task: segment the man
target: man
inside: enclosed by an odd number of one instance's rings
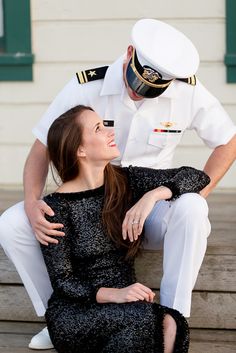
[[[169,168],[175,148],[180,141],[184,131],[192,128],[213,151],[203,170],[211,177],[211,182],[202,192],[202,196],[194,194],[184,195],[174,202],[159,202],[145,223],[146,248],[156,249],[163,246],[164,252],[163,268],[164,272],[160,289],[160,298],[161,304],[175,308],[188,317],[190,313],[192,291],[206,250],[207,238],[210,232],[207,203],[204,199],[226,172],[235,159],[236,153],[236,128],[219,103],[202,85],[195,76],[199,63],[198,53],[189,39],[172,27],[162,22],[145,18],[135,24],[132,31],[132,44],[127,48],[127,53],[109,67],[88,70],[77,73],[54,100],[41,120],[33,130],[36,140],[27,159],[24,172],[25,202],[16,205],[4,213],[0,220],[0,241],[6,253],[15,265],[29,294],[38,315],[43,316],[51,291],[51,287],[37,240],[44,244],[57,242],[52,236],[63,235],[60,224],[51,224],[45,220],[44,214],[53,215],[53,210],[40,200],[48,170],[48,165],[46,141],[48,129],[54,119],[72,107],[79,104],[89,105],[104,118],[104,126],[114,126],[117,142],[122,156],[114,162],[123,166],[134,165],[158,168]],[[38,349],[52,347],[46,328],[31,340],[30,347]]]

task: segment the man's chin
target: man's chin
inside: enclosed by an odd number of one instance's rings
[[[143,100],[143,97],[129,97],[134,101],[139,101]]]
[[[128,89],[128,94],[130,98],[134,101],[140,101],[144,99],[144,97],[137,95],[135,92],[130,89]]]

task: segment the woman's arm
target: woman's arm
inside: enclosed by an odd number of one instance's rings
[[[205,187],[209,184],[210,180],[209,176],[202,171],[196,169],[191,167],[184,166],[180,168],[166,169],[160,169],[158,170],[149,168],[135,167],[131,166],[127,168],[123,168],[127,171],[130,186],[133,192],[134,198],[135,201],[140,199],[145,193],[154,189],[160,186],[164,186],[168,187],[172,191],[172,195],[170,199],[175,199],[185,193],[193,192],[194,193],[198,193]]]
[[[54,292],[61,297],[75,299],[83,303],[88,303],[97,301],[99,303],[121,303],[142,300],[153,302],[155,294],[151,289],[139,283],[135,283],[125,288],[96,288],[91,285],[86,280],[82,282],[73,272],[71,260],[71,248],[70,231],[70,221],[68,215],[68,208],[58,203],[53,207],[55,210],[55,215],[51,217],[47,216],[48,220],[57,223],[59,222],[64,224],[64,229],[65,236],[60,238],[57,245],[53,244],[47,245],[49,246],[41,245],[43,255]]]
[[[61,237],[54,237],[58,240],[58,244],[41,245],[41,248],[48,272],[54,292],[61,297],[75,299],[84,303],[95,302],[96,298],[97,288],[95,288],[86,281],[81,281],[74,273],[71,260],[71,247],[70,232],[71,232],[69,219],[68,218],[68,208],[59,202],[53,203],[47,202],[55,209],[55,215],[51,217],[47,215],[47,219],[51,222],[65,224],[63,229],[65,236]]]
[[[131,242],[135,241],[142,232],[145,220],[152,210],[156,202],[162,200],[172,200],[187,192],[199,192],[210,182],[210,178],[203,172],[190,167],[184,167],[172,169],[160,170],[156,170],[147,168],[133,167],[132,166],[124,170],[128,172],[129,183],[133,193],[133,197],[136,202],[134,206],[126,213],[122,226],[122,233],[124,240],[128,237]]]
[[[157,201],[169,199],[172,197],[172,193],[170,189],[164,186],[161,186],[148,192],[144,194],[138,202],[131,208],[127,211],[124,220],[122,224],[122,236],[125,241],[129,236],[129,240],[132,242],[138,239],[138,237],[142,232],[145,221],[155,205]]]
[[[155,293],[149,288],[140,283],[135,283],[131,285],[124,288],[107,288],[103,287],[98,290],[96,297],[97,302],[100,303],[121,303],[132,302],[142,300],[140,301],[144,300],[148,302],[153,302],[155,295]]]

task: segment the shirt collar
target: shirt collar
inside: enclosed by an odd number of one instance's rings
[[[169,86],[159,97],[162,98],[174,98],[176,95],[176,85],[174,80]]]
[[[106,95],[112,95],[121,94],[124,82],[123,79],[123,65],[125,58],[125,54],[124,54],[108,67],[104,80],[102,88],[100,94],[101,96]]]

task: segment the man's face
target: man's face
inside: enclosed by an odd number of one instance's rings
[[[130,98],[134,101],[140,101],[144,99],[144,97],[137,95],[129,86],[126,77],[126,72],[128,64],[132,56],[132,53],[134,49],[132,46],[129,46],[127,50],[127,55],[126,60],[123,66],[123,77],[124,81],[127,91],[128,94]]]
[[[173,80],[174,79],[164,80],[162,79],[162,75],[157,71],[146,65],[142,66],[139,61],[137,55],[136,51],[134,47],[130,45],[127,50],[127,54],[126,59],[123,66],[123,77],[128,94],[130,98],[134,101],[140,101],[145,98],[150,99],[158,97],[167,89]]]

